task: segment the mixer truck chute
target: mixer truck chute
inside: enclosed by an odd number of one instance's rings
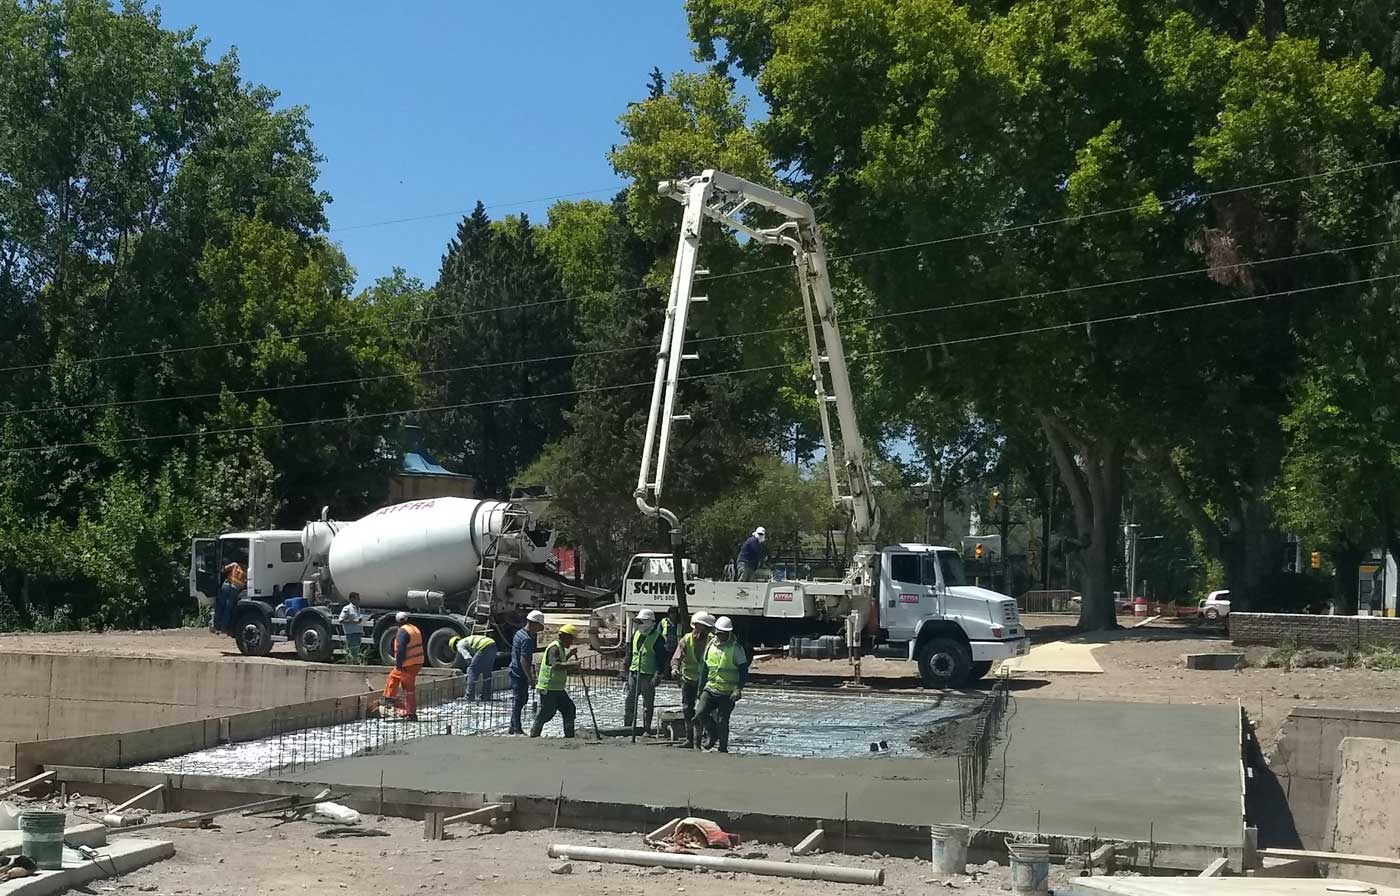
[[[351,593],[368,619],[364,641],[388,661],[398,612],[407,612],[424,633],[429,664],[448,668],[454,656],[448,642],[453,636],[485,631],[504,641],[518,625],[516,618],[544,598],[568,595],[590,603],[605,591],[577,586],[550,570],[554,533],[537,525],[528,510],[509,502],[443,497],[389,505],[355,522],[313,521],[300,531],[283,530],[231,533],[216,539],[196,539],[192,550],[190,590],[203,608],[213,603],[219,584],[219,571],[229,562],[241,562],[248,571],[247,586],[234,611],[231,631],[244,655],[265,655],[277,641],[292,641],[303,659],[327,662],[346,640],[336,620],[338,611]]]
[[[803,654],[808,635],[840,639],[855,661],[863,649],[889,651],[918,662],[922,678],[928,686],[959,687],[987,672],[995,661],[1027,652],[1028,644],[1013,598],[965,585],[960,556],[949,548],[918,544],[878,545],[880,518],[850,382],[822,240],[813,209],[805,202],[722,172],[707,170],[697,177],[660,183],[659,191],[685,205],[657,364],[635,499],[642,513],[665,520],[672,527],[672,555],[642,554],[634,557],[623,585],[621,602],[596,612],[592,631],[613,626],[625,638],[635,614],[642,609],[723,612],[754,640],[789,639],[795,654]],[[663,505],[668,448],[673,425],[689,418],[676,410],[683,362],[697,356],[686,352],[687,322],[692,303],[705,300],[693,294],[704,223],[707,219],[762,244],[785,246],[794,253],[808,345],[812,384],[827,458],[827,474],[833,502],[847,510],[857,547],[842,581],[731,582],[686,578],[681,560],[681,521]],[[835,406],[838,429],[833,430],[828,407]]]

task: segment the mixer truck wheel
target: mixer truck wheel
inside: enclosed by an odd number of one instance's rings
[[[428,664],[434,668],[445,669],[452,668],[456,657],[456,652],[450,644],[451,639],[460,635],[458,631],[450,627],[443,627],[436,630],[428,637],[426,647],[426,657]]]
[[[381,664],[391,667],[394,663],[394,646],[399,626],[391,624],[385,627],[379,636],[377,644]]]
[[[927,641],[918,653],[918,665],[921,678],[925,687],[934,688],[961,688],[970,680],[972,662],[969,652],[960,642],[951,638],[935,637]]]
[[[971,666],[969,681],[974,682],[982,679],[989,673],[993,665],[992,661],[974,661]]]
[[[334,647],[330,625],[325,619],[317,615],[312,615],[297,626],[294,641],[297,653],[302,660],[312,662],[329,662],[333,659]]]
[[[245,612],[236,622],[234,631],[237,645],[240,653],[246,656],[267,656],[272,648],[271,628],[265,617],[255,612]]]

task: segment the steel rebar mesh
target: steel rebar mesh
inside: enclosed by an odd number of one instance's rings
[[[960,809],[963,817],[975,817],[979,807],[992,754],[993,745],[1002,733],[1002,725],[1008,700],[1008,679],[1000,678],[984,698],[978,713],[976,727],[958,758]]]

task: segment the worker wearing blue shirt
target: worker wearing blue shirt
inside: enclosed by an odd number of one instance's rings
[[[760,525],[744,542],[738,554],[736,564],[736,580],[744,582],[753,581],[757,570],[761,565],[764,555],[766,539],[766,529]]]
[[[537,647],[536,637],[544,628],[545,616],[540,610],[534,610],[528,614],[525,626],[515,632],[512,640],[509,673],[513,696],[512,715],[509,733],[523,735],[523,711],[529,700],[534,681],[533,657]]]

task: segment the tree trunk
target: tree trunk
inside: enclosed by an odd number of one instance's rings
[[[1353,616],[1357,611],[1357,578],[1360,565],[1365,556],[1365,548],[1342,539],[1334,552],[1334,568],[1333,591],[1335,613]]]
[[[933,497],[933,504],[931,510],[930,543],[936,545],[942,546],[947,544],[946,496],[940,488]]]
[[[1082,589],[1079,629],[1090,631],[1117,628],[1116,611],[1111,584],[1112,562],[1119,529],[1124,444],[1111,436],[1085,436],[1054,415],[1042,413],[1040,421],[1051,447],[1061,479],[1070,498],[1081,553]]]

